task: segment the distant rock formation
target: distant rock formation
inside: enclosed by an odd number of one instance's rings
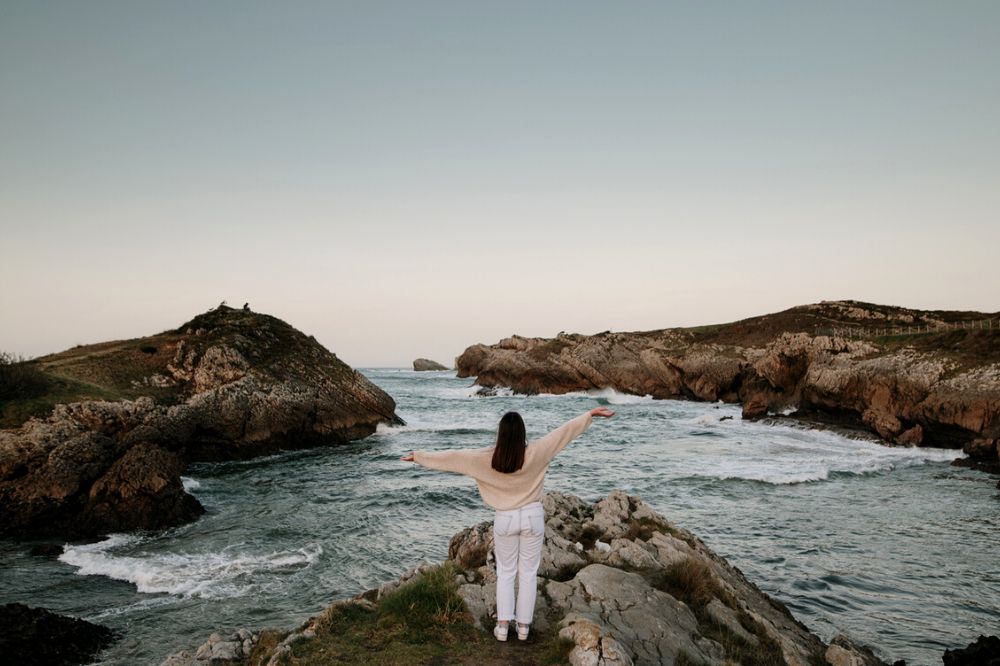
[[[80,619],[59,615],[46,610],[15,603],[0,606],[0,654],[4,663],[22,666],[67,666],[90,663],[100,651],[115,641],[116,636],[110,629]]]
[[[441,364],[429,359],[419,358],[413,361],[413,369],[416,371],[433,371],[448,370],[448,368]]]
[[[60,387],[70,387],[82,394],[79,401],[56,405],[48,416],[32,418],[18,428],[0,431],[0,536],[55,534],[68,539],[143,528],[157,529],[190,521],[203,512],[201,505],[183,489],[179,475],[189,462],[244,459],[281,450],[342,443],[372,434],[379,422],[400,423],[392,398],[317,342],[280,320],[266,315],[220,306],[173,330],[145,338],[82,346],[33,361]],[[90,392],[119,399],[87,399]]]
[[[527,338],[514,335],[493,345],[471,345],[455,360],[458,377],[476,377],[475,383],[487,389],[506,386],[520,393],[561,393],[610,387],[621,392],[665,398],[742,402],[744,418],[758,418],[781,411],[797,410],[797,414],[863,427],[892,443],[960,448],[987,466],[997,466],[1000,443],[1000,315],[959,312],[927,312],[841,301],[796,307],[787,311],[718,326],[623,333],[561,334],[554,338]],[[858,339],[843,336],[854,331],[866,333]],[[983,321],[995,320],[988,329]],[[898,331],[922,332],[894,335]]]
[[[546,534],[540,566],[533,632],[556,633],[573,644],[568,656],[570,665],[638,666],[680,663],[714,665],[742,663],[828,664],[834,666],[877,666],[884,663],[871,652],[840,634],[828,645],[792,616],[785,606],[767,595],[689,531],[676,527],[637,498],[617,490],[593,505],[571,495],[550,492],[545,496]],[[323,641],[323,633],[346,631],[349,627],[324,625],[322,618],[351,616],[331,611],[353,605],[367,609],[431,567],[423,564],[391,582],[338,603],[291,631],[270,632],[267,649],[260,633],[243,630],[228,636],[215,634],[194,653],[187,651],[169,656],[162,666],[193,666],[216,654],[238,664],[261,663],[293,663],[298,655],[310,654],[312,641]],[[449,544],[449,560],[460,570],[458,592],[465,604],[468,620],[488,632],[496,618],[492,522],[484,522],[457,533]],[[440,663],[450,663],[445,652]]]

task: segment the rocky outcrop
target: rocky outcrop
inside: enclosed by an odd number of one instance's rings
[[[484,392],[504,385],[519,393],[560,393],[607,388],[657,398],[672,398],[743,403],[743,417],[752,419],[787,411],[864,428],[895,444],[955,447],[982,461],[997,463],[1000,437],[1000,328],[950,331],[895,338],[850,339],[830,334],[841,321],[830,317],[859,317],[866,312],[879,321],[938,322],[930,314],[916,311],[888,314],[865,304],[837,302],[814,305],[718,327],[585,335],[560,333],[556,338],[527,338],[515,335],[492,345],[471,345],[455,360],[458,377],[474,377]]]
[[[550,492],[546,497],[546,537],[540,569],[534,627],[535,632],[554,632],[572,642],[568,663],[578,666],[668,665],[678,663],[716,665],[739,663],[784,663],[794,666],[818,664],[872,666],[883,663],[869,651],[840,636],[828,646],[793,617],[785,606],[769,597],[689,531],[674,526],[635,497],[617,491],[593,505],[573,496]],[[488,631],[495,621],[495,568],[492,556],[492,523],[485,522],[456,533],[449,545],[449,560],[459,569],[458,592],[464,601],[471,621]],[[190,666],[201,663],[196,656],[214,654],[218,645],[226,645],[225,656],[237,663],[250,663],[244,656],[254,651],[254,663],[271,664],[292,663],[298,645],[315,639],[321,618],[330,616],[329,610],[276,639],[272,636],[272,648],[261,651],[257,633],[242,632],[228,637],[215,635],[197,651],[170,656],[163,666]],[[373,605],[430,566],[422,564],[399,579],[335,604]]]
[[[419,358],[413,361],[413,371],[439,371],[448,370],[448,368],[437,362],[429,359]]]
[[[0,654],[4,663],[25,666],[66,666],[88,663],[103,649],[115,641],[116,636],[110,629],[80,619],[59,615],[40,608],[34,608],[21,604],[5,604],[0,607]]]
[[[964,648],[956,649],[946,649],[942,657],[944,666],[1000,666],[1000,637],[994,635],[990,636],[980,635],[975,641]]]
[[[399,423],[393,399],[314,340],[275,318],[247,311],[222,307],[197,317],[176,330],[138,340],[98,345],[38,359],[41,368],[62,380],[101,382],[103,392],[152,393],[118,400],[89,400],[57,405],[48,417],[31,419],[16,429],[0,430],[0,535],[56,535],[73,538],[141,528],[155,529],[187,522],[203,512],[201,505],[183,490],[179,475],[189,462],[242,459],[289,449],[346,442],[372,434],[379,422]]]

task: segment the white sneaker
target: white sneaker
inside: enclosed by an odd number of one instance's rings
[[[504,625],[496,624],[493,631],[495,638],[499,641],[506,641],[508,634],[509,624]]]
[[[519,640],[523,641],[527,639],[528,637],[530,626],[529,624],[523,624],[517,623],[517,636]]]

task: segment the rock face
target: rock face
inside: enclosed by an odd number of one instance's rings
[[[111,644],[115,639],[114,633],[108,628],[75,618],[62,616],[42,609],[29,607],[22,604],[6,604],[0,607],[0,650],[4,663],[28,666],[57,666],[89,663],[99,651]]]
[[[179,475],[189,462],[243,459],[280,450],[341,443],[372,434],[379,422],[399,423],[393,399],[314,340],[274,317],[222,307],[197,317],[180,328],[147,338],[89,346],[36,360],[46,372],[62,381],[99,385],[102,392],[130,396],[115,400],[87,400],[57,405],[46,418],[32,418],[18,428],[0,431],[0,535],[56,535],[73,538],[141,528],[155,529],[187,522],[204,512],[198,501],[184,492]]]
[[[951,650],[947,648],[942,657],[944,666],[995,666],[1000,665],[1000,637],[993,635],[988,637],[981,635],[976,640],[965,648]]]
[[[413,367],[414,371],[437,371],[448,370],[448,368],[441,364],[432,360],[423,358],[419,358],[413,361]]]
[[[782,604],[770,598],[689,531],[675,527],[637,498],[617,491],[592,506],[573,496],[550,492],[545,498],[546,536],[538,583],[539,592],[533,626],[538,631],[554,630],[574,643],[568,659],[575,666],[669,665],[677,663],[719,665],[738,663],[784,663],[794,666],[819,664],[865,666],[883,664],[871,652],[840,635],[828,646],[797,621]],[[488,521],[456,533],[449,544],[449,558],[461,571],[459,592],[475,622],[487,631],[495,621],[495,569],[492,553],[492,525]],[[242,651],[230,650],[240,664],[259,634],[243,633],[227,638],[215,635],[195,653],[185,652],[169,657],[163,666],[194,666],[197,653],[214,654],[216,644],[240,644]],[[255,653],[255,663],[289,663],[297,641],[307,641],[316,635],[317,615],[289,633],[268,654]],[[372,604],[429,566],[423,564],[395,581],[338,603]]]
[[[706,329],[670,329],[634,333],[560,334],[554,339],[512,336],[492,345],[471,345],[455,360],[458,377],[474,377],[485,392],[503,385],[521,393],[560,393],[608,388],[636,395],[742,403],[744,418],[756,418],[784,410],[863,427],[892,443],[960,448],[981,461],[997,463],[1000,438],[1000,319],[994,328],[936,329],[950,325],[944,315],[984,320],[989,316],[978,313],[932,313],[849,302],[832,302],[794,308],[785,312]],[[837,335],[848,324],[859,330],[873,321],[887,327],[903,322],[930,330],[920,334],[850,339]]]

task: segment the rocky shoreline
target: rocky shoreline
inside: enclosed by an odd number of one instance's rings
[[[65,392],[68,386],[79,399],[54,405],[47,415],[30,417],[18,427],[0,430],[0,536],[82,538],[138,529],[160,529],[191,521],[205,511],[184,489],[179,475],[190,462],[238,460],[289,449],[345,443],[372,434],[378,423],[401,424],[392,398],[313,339],[275,317],[221,305],[172,330],[144,338],[85,346],[30,361],[49,384]],[[118,398],[88,399],[92,395]]]
[[[492,345],[471,345],[455,361],[458,377],[472,377],[485,392],[504,386],[522,394],[561,393],[609,388],[625,393],[665,398],[742,403],[744,418],[755,419],[784,412],[867,430],[892,444],[960,448],[986,470],[1000,471],[1000,329],[947,328],[948,322],[957,318],[984,320],[983,313],[927,312],[845,301],[809,305],[722,326],[589,335],[560,333],[556,338],[530,338],[514,335]],[[859,339],[832,335],[875,323],[890,329],[902,323],[925,334],[876,336]]]
[[[565,660],[572,665],[763,664],[866,666],[886,663],[843,635],[826,644],[792,616],[785,606],[767,595],[692,533],[675,526],[637,498],[618,491],[591,505],[572,495],[546,494],[546,538],[539,574],[539,591],[533,633],[556,635],[565,645]],[[161,666],[189,666],[224,663],[263,666],[317,663],[308,656],[321,652],[322,643],[350,629],[351,610],[374,613],[380,603],[436,567],[425,564],[408,571],[398,580],[338,602],[293,630],[263,630],[213,634],[203,646],[169,656]],[[495,618],[495,569],[492,556],[492,524],[487,521],[461,531],[450,540],[448,565],[452,567],[455,589],[464,604],[459,622],[476,626],[482,633],[491,628]],[[519,664],[539,663],[530,645],[516,655]],[[381,661],[377,644],[369,651],[372,663]],[[448,659],[447,645],[441,663],[467,663]],[[491,663],[488,653],[484,651],[482,663]]]

